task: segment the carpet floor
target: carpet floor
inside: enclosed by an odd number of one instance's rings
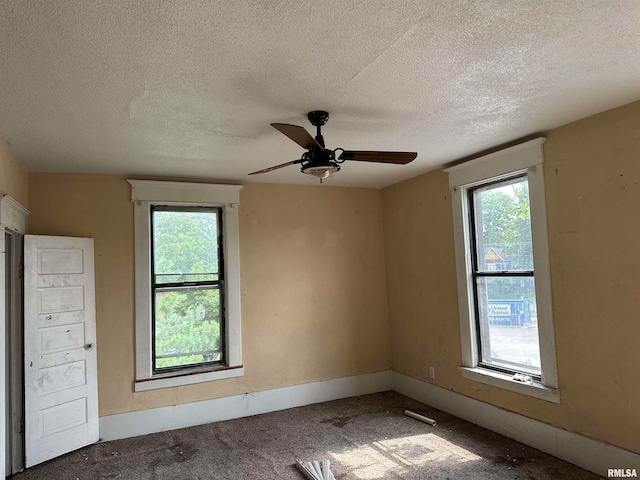
[[[552,479],[585,480],[601,478],[596,475],[534,449],[393,392],[386,392],[323,403],[244,418],[92,445],[29,469],[10,478],[17,480],[95,480],[103,479],[140,480],[280,479],[305,480],[294,465],[295,459],[310,460],[330,459],[335,479],[451,479]],[[431,426],[403,415],[405,408],[437,420],[437,426]]]

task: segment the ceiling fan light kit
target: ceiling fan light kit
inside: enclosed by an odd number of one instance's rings
[[[340,170],[340,165],[347,160],[397,164],[406,164],[414,160],[418,156],[416,152],[353,151],[337,148],[332,150],[325,147],[325,143],[321,131],[321,127],[326,124],[329,118],[329,113],[321,110],[308,112],[307,117],[312,125],[316,127],[316,138],[313,137],[301,126],[279,123],[272,123],[271,125],[299,145],[307,150],[302,155],[300,159],[288,162],[251,173],[249,175],[265,173],[294,164],[302,164],[301,172],[320,179],[320,182]],[[336,154],[338,151],[342,152],[337,158]]]
[[[329,162],[325,165],[319,165],[310,164],[301,168],[302,173],[311,175],[320,179],[326,179],[332,174],[340,170],[340,166],[338,164]]]

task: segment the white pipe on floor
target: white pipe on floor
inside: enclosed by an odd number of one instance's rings
[[[436,426],[436,421],[432,419],[416,413],[412,412],[408,410],[404,410],[404,414],[408,416],[423,422],[433,426]]]

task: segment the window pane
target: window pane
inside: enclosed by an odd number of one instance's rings
[[[201,211],[171,211],[155,210],[153,214],[154,257],[155,284],[171,283],[219,280],[218,223],[217,210],[210,209]]]
[[[478,271],[512,271],[533,270],[533,262],[528,183],[526,177],[519,177],[474,190],[475,224]]]
[[[188,288],[164,291],[160,290],[156,291],[155,300],[155,353],[154,358],[155,368],[162,368],[187,365],[197,363],[222,361],[221,341],[220,292],[216,287]]]
[[[541,371],[534,278],[530,277],[477,277],[478,304],[481,342],[481,354],[483,363],[531,374],[539,375]]]

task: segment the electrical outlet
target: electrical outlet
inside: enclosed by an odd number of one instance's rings
[[[436,378],[435,371],[435,367],[431,366],[429,368],[429,374],[430,378],[434,379]]]

